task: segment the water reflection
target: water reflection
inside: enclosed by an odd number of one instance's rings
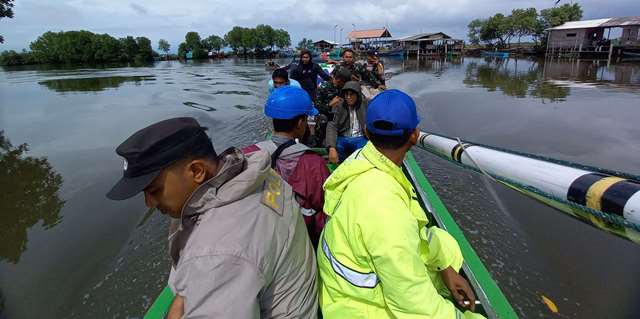
[[[486,88],[490,91],[501,91],[504,95],[520,98],[524,98],[528,96],[542,99],[542,103],[547,101],[554,102],[565,101],[570,92],[568,87],[556,84],[545,80],[543,73],[544,64],[525,60],[521,61],[514,59],[496,59],[486,58],[483,63],[473,62],[468,63],[466,69],[466,74],[463,83],[468,86],[480,86]]]
[[[57,225],[61,220],[60,211],[64,204],[57,194],[62,184],[62,177],[54,171],[46,158],[38,158],[23,156],[28,150],[27,144],[13,146],[5,136],[3,131],[0,131],[0,193],[4,195],[0,204],[0,224],[2,228],[0,235],[0,261],[6,261],[10,263],[18,263],[22,254],[26,249],[28,240],[26,231],[37,223],[42,222],[42,228],[49,229]]]
[[[109,88],[117,88],[126,82],[132,82],[137,85],[138,85],[145,81],[155,81],[155,76],[110,76],[108,77],[78,78],[55,79],[42,81],[37,83],[45,86],[49,89],[58,92],[65,92],[102,91]]]

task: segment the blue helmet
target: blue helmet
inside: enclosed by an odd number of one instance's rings
[[[276,119],[291,119],[300,115],[305,115],[314,116],[319,113],[312,103],[311,99],[306,91],[300,88],[291,86],[283,86],[273,91],[267,99],[264,110],[266,116]]]
[[[383,91],[370,101],[368,105],[366,117],[366,124],[367,130],[375,134],[390,136],[396,136],[401,135],[407,131],[411,132],[416,128],[420,120],[417,114],[416,105],[412,98],[402,91],[395,89]],[[385,122],[386,128],[376,127],[376,122]]]

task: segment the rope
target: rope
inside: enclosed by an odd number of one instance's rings
[[[568,200],[546,192],[532,186],[528,185],[497,175],[488,173],[481,169],[475,161],[470,157],[468,151],[466,154],[477,167],[474,167],[455,161],[444,155],[425,147],[424,149],[437,156],[460,167],[465,168],[484,175],[495,181],[517,190],[530,193],[550,199],[568,206],[573,209],[577,209],[614,226],[631,229],[640,232],[640,225],[631,222],[617,215],[609,214],[572,202]],[[605,230],[622,237],[626,239],[631,239],[626,235],[608,227]],[[484,146],[478,144],[465,146]],[[599,227],[592,222],[589,224]],[[461,140],[457,139],[460,144],[462,144]],[[497,148],[492,148],[497,150]]]

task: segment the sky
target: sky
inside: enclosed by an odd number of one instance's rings
[[[315,40],[340,38],[341,28],[343,42],[348,32],[354,29],[380,28],[387,25],[393,37],[407,36],[423,32],[443,32],[455,38],[466,39],[466,26],[473,18],[485,18],[499,12],[507,14],[514,8],[534,7],[539,10],[554,6],[555,0],[534,1],[522,0],[493,0],[483,1],[461,0],[311,0],[281,0],[277,1],[251,0],[234,1],[204,0],[172,1],[137,0],[15,0],[14,19],[0,19],[0,31],[6,42],[0,46],[0,50],[20,50],[25,48],[41,34],[47,31],[87,30],[97,33],[107,33],[115,37],[132,36],[145,36],[151,39],[155,50],[159,39],[168,39],[174,53],[187,31],[196,31],[203,37],[214,34],[222,36],[234,26],[253,27],[258,24],[268,24],[276,28],[285,28],[290,34],[294,45],[304,37]],[[591,19],[618,16],[640,15],[640,0],[586,0],[577,2],[583,7],[583,19]],[[572,2],[561,0],[560,4]]]

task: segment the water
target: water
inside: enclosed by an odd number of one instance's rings
[[[148,214],[140,196],[124,202],[108,201],[103,195],[120,176],[122,163],[112,150],[135,130],[171,116],[194,116],[207,127],[218,151],[233,145],[245,145],[263,138],[269,127],[261,113],[269,74],[264,69],[264,61],[227,60],[205,63],[160,62],[145,67],[29,68],[0,70],[0,130],[4,131],[0,146],[4,150],[27,142],[30,151],[17,150],[0,167],[0,305],[0,318],[88,318],[140,318],[166,282],[169,264],[166,241],[168,221],[158,214]],[[584,61],[576,62],[466,59],[449,61],[388,60],[389,85],[412,93],[419,105],[422,129],[492,145],[640,174],[640,126],[640,64],[624,63],[610,66]],[[639,246],[597,230],[425,153],[415,151],[423,169],[522,318],[551,317],[541,300],[542,294],[557,303],[562,318],[640,318],[640,306],[635,302],[640,293]]]

